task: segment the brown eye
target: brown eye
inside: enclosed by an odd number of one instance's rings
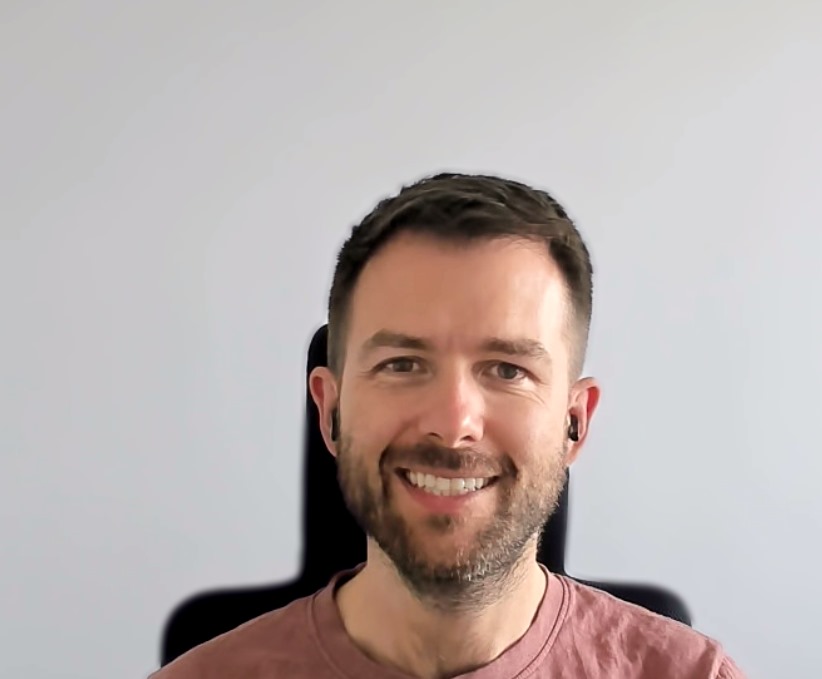
[[[414,370],[417,365],[417,361],[410,358],[400,357],[385,362],[381,365],[381,369],[390,373],[407,373],[414,372]]]

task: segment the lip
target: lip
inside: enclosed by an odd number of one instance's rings
[[[396,476],[410,498],[418,505],[429,512],[437,514],[454,514],[462,511],[471,504],[480,500],[496,485],[496,478],[487,485],[479,490],[459,495],[448,496],[434,495],[415,486],[406,478],[403,470],[398,470]],[[440,471],[435,474],[447,478],[462,478],[462,475],[447,475]]]

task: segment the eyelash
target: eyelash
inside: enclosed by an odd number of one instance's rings
[[[507,382],[516,382],[526,378],[529,376],[529,373],[524,369],[514,364],[506,362],[499,362],[494,364],[497,368],[501,367],[512,368],[518,372],[518,378],[512,379],[503,379]]]
[[[393,364],[404,362],[410,362],[418,365],[420,363],[417,359],[406,357],[398,357],[386,361],[378,365],[376,369],[377,372],[388,372],[396,374],[407,374],[413,371],[408,371],[386,370]]]
[[[387,372],[391,374],[418,374],[414,371],[400,371],[387,369],[393,364],[404,362],[409,362],[418,365],[421,363],[418,359],[410,357],[397,357],[383,362],[376,367],[375,372]],[[514,383],[530,377],[530,373],[523,368],[512,363],[503,361],[489,362],[489,366],[497,368],[504,367],[512,368],[518,372],[518,377],[513,379],[499,378],[505,382]]]

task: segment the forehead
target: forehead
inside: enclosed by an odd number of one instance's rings
[[[564,345],[568,306],[566,288],[561,272],[549,255],[545,244],[522,239],[496,239],[454,244],[432,236],[401,233],[381,249],[364,267],[351,298],[348,345],[351,350],[378,331],[385,330],[423,337],[442,349],[468,348],[491,337],[539,340],[556,354],[558,345]]]

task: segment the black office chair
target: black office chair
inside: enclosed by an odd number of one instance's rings
[[[165,665],[192,648],[265,613],[287,605],[295,599],[309,595],[324,587],[336,572],[356,566],[366,559],[366,541],[363,533],[346,508],[337,482],[335,461],[326,448],[318,426],[318,412],[306,388],[306,409],[302,567],[299,575],[289,582],[267,587],[233,588],[202,593],[185,601],[175,609],[166,625],[161,644],[161,663]],[[606,591],[619,598],[689,625],[692,619],[683,601],[676,595],[660,587],[587,581],[574,578],[579,582]],[[566,482],[557,510],[544,528],[537,559],[555,574],[567,575],[564,564],[570,483]],[[315,334],[309,347],[307,374],[316,366],[327,364],[327,327],[323,326]]]

